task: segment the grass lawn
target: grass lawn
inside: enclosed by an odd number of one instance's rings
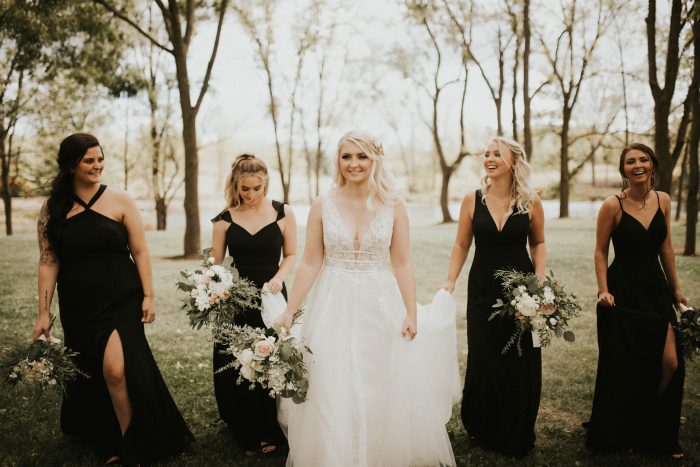
[[[584,447],[584,431],[579,425],[589,417],[594,386],[597,355],[594,306],[596,287],[593,265],[594,220],[552,220],[547,222],[548,267],[582,299],[585,314],[572,324],[578,338],[575,344],[556,341],[543,352],[543,384],[535,450],[517,465],[664,465],[661,461],[636,455],[593,456]],[[195,261],[177,261],[165,259],[181,251],[181,236],[179,232],[149,232],[148,239],[153,259],[158,318],[146,331],[156,359],[176,401],[196,438],[196,442],[187,452],[162,465],[227,465],[231,466],[284,465],[284,459],[249,459],[242,456],[225,425],[219,420],[213,393],[210,343],[206,331],[191,331],[184,316],[178,311],[179,301],[174,285],[179,270],[195,266]],[[23,388],[5,389],[0,392],[0,465],[94,465],[99,462],[84,445],[61,434],[59,427],[60,400],[55,394],[41,398]],[[34,235],[23,234],[0,240],[0,347],[29,341],[36,313],[36,266],[38,254]],[[427,303],[444,280],[456,225],[419,224],[412,225],[412,240],[419,301]],[[700,360],[687,365],[681,441],[686,453],[685,465],[700,465]],[[516,465],[515,461],[472,447],[461,423],[457,405],[448,426],[458,465]],[[700,259],[680,257],[676,258],[681,283],[692,304],[700,304]],[[458,334],[462,372],[466,361],[466,289],[467,269],[462,274],[455,295],[458,305]],[[674,226],[674,241],[678,251],[682,245],[682,227]]]

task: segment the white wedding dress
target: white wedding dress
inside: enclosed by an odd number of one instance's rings
[[[418,308],[418,336],[411,343],[400,336],[406,311],[396,280],[389,267],[389,250],[392,237],[394,207],[381,206],[358,250],[354,250],[352,239],[331,197],[327,195],[322,200],[324,264],[309,296],[301,327],[301,335],[313,352],[308,361],[309,387],[306,401],[298,405],[287,402],[280,414],[289,419],[280,421],[288,427],[289,455],[286,466],[302,467],[395,466],[450,466],[456,463],[445,426],[461,393],[457,363],[454,301],[446,291],[439,292],[431,306]]]

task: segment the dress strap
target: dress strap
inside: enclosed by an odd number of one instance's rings
[[[285,212],[284,207],[285,203],[273,200],[272,205],[275,210],[278,214],[276,219],[277,221],[285,217]]]
[[[621,210],[624,212],[624,210],[621,198],[619,197],[621,196],[615,195],[616,199],[617,198],[620,205]]]
[[[86,203],[79,197],[74,193],[72,195],[73,199],[87,210],[91,208],[91,207],[100,197],[104,192],[108,186],[101,184],[98,190],[92,198]]]
[[[212,223],[222,220],[226,222],[231,223],[233,222],[230,213],[229,209],[227,208],[219,214],[213,218],[211,220]]]

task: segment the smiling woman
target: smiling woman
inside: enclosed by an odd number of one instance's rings
[[[678,439],[685,370],[677,335],[678,324],[674,306],[688,303],[680,288],[676,273],[675,258],[670,232],[671,204],[669,194],[654,191],[654,180],[660,166],[653,149],[638,143],[625,147],[620,156],[619,169],[623,182],[622,192],[605,200],[599,212],[596,232],[595,267],[598,286],[597,324],[598,328],[599,361],[592,412],[588,429],[587,446],[593,450],[604,451],[632,448],[681,459],[683,455]],[[611,240],[614,246],[615,258],[608,268],[608,253]]]
[[[55,178],[50,196],[41,211],[38,223],[40,258],[38,277],[40,307],[32,338],[49,337],[49,311],[54,289],[58,287],[59,310],[67,347],[79,352],[76,364],[91,378],[76,380],[68,386],[61,410],[61,428],[64,433],[80,437],[93,445],[99,455],[110,463],[147,463],[182,450],[192,437],[162,378],[145,337],[144,324],[155,320],[151,266],[142,225],[135,203],[127,194],[100,184],[104,155],[97,139],[89,134],[73,134],[62,141],[58,156],[59,172]]]
[[[417,313],[414,273],[410,255],[409,222],[405,204],[393,188],[392,181],[384,166],[382,145],[372,136],[359,132],[349,132],[340,139],[336,156],[337,188],[314,202],[309,213],[304,256],[298,269],[287,309],[277,323],[289,329],[293,313],[309,295],[300,334],[314,353],[308,358],[309,386],[306,402],[290,407],[288,429],[290,451],[287,466],[408,465],[454,465],[455,461],[445,426],[451,413],[452,396],[441,389],[452,375],[457,379],[456,358],[451,362],[448,357],[436,363],[433,353],[444,343],[454,342],[454,327],[430,325],[429,315]],[[420,371],[418,361],[430,361],[431,368]],[[454,325],[454,311],[446,320]],[[436,377],[424,377],[428,372]]]
[[[543,277],[545,271],[546,253],[544,241],[544,213],[541,201],[529,186],[530,169],[524,149],[518,142],[497,136],[489,144],[484,154],[482,188],[466,195],[462,201],[457,234],[451,254],[447,281],[443,287],[452,293],[473,241],[476,247],[469,275],[467,313],[467,338],[469,347],[461,410],[461,417],[466,430],[480,445],[508,456],[523,457],[535,446],[535,423],[539,408],[542,376],[540,348],[533,345],[531,333],[523,335],[521,356],[514,349],[502,355],[503,344],[516,332],[516,323],[512,320],[490,320],[493,304],[498,300],[506,301],[500,282],[493,274],[500,269],[514,269],[524,273],[535,272]]]

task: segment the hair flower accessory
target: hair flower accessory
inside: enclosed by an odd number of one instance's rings
[[[377,142],[375,145],[376,150],[376,154],[380,156],[384,156],[384,150],[383,146],[381,142]]]

